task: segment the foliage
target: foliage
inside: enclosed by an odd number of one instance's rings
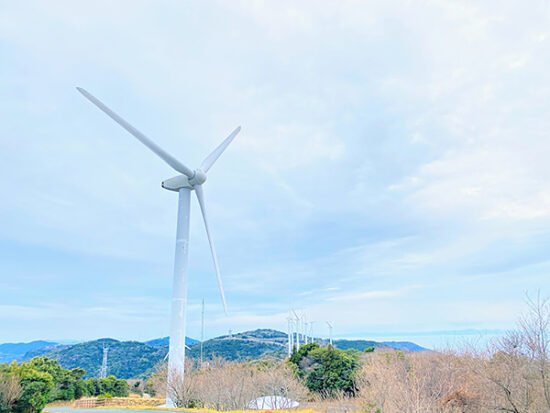
[[[354,380],[359,359],[357,350],[343,350],[335,349],[332,345],[321,349],[317,343],[310,343],[300,347],[299,351],[294,351],[288,362],[295,367],[294,368],[297,373],[304,381],[309,390],[315,392],[325,395],[330,395],[336,392],[344,392],[351,395],[355,393],[356,388]]]
[[[126,397],[130,394],[130,387],[126,380],[122,379],[118,379],[114,376],[110,376],[106,378],[95,378],[89,379],[84,382],[88,395],[93,396]]]
[[[19,365],[15,362],[8,364],[0,365],[0,374],[2,374],[17,378],[21,387],[20,393],[17,399],[12,406],[11,411],[28,413],[40,412],[49,400],[51,392],[54,386],[54,381],[52,376],[47,370],[42,361],[48,362],[47,358],[46,360],[36,360],[32,363],[23,363]]]
[[[0,365],[0,413],[36,413],[41,411],[47,403],[60,400],[73,400],[89,394],[94,396],[111,394],[111,395],[124,397],[129,395],[129,386],[126,381],[112,376],[105,379],[94,379],[84,382],[83,377],[86,373],[84,369],[80,368],[69,370],[62,368],[58,361],[44,357],[36,357],[29,361],[19,364],[15,362]]]

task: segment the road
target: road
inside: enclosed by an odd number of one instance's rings
[[[146,410],[123,408],[125,409],[107,408],[88,408],[90,409],[80,408],[76,409],[69,406],[62,406],[60,407],[49,407],[44,409],[43,412],[50,413],[104,413],[152,413],[154,410]]]

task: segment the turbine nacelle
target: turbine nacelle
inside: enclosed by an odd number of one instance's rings
[[[183,175],[180,175],[173,177],[166,180],[161,183],[162,188],[172,191],[178,192],[178,191],[183,188],[194,189],[193,185],[191,185],[187,176]]]
[[[170,178],[166,180],[161,183],[162,188],[173,191],[178,192],[180,189],[185,188],[193,190],[198,185],[202,185],[206,181],[207,177],[205,173],[202,170],[198,169],[194,171],[194,175],[190,178],[185,175],[180,175]]]

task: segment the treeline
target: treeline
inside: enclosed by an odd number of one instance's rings
[[[41,411],[47,403],[60,400],[73,400],[85,396],[100,396],[113,397],[118,396],[123,397],[128,396],[130,391],[128,383],[124,380],[111,376],[105,379],[94,379],[82,380],[86,373],[85,369],[77,368],[69,370],[62,368],[57,360],[41,357],[37,357],[28,362],[5,364],[0,365],[0,413],[36,413]]]
[[[359,370],[362,354],[373,352],[371,347],[363,353],[353,349],[347,350],[340,350],[330,346],[322,349],[317,343],[310,343],[293,352],[292,356],[285,361],[260,361],[244,363],[229,362],[221,358],[210,360],[204,368],[199,368],[193,361],[187,360],[185,370],[185,380],[176,376],[167,387],[166,366],[146,380],[144,387],[148,394],[163,396],[168,393],[177,406],[183,408],[209,408],[217,410],[240,410],[250,408],[251,401],[261,397],[283,398],[300,401],[339,396],[353,397],[357,392],[356,377]]]

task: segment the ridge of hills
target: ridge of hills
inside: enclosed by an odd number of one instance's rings
[[[86,378],[98,376],[102,363],[104,346],[108,346],[108,373],[124,379],[146,377],[152,373],[157,365],[166,358],[168,351],[168,337],[143,342],[133,341],[123,341],[107,338],[69,345],[43,341],[37,341],[29,343],[0,344],[0,355],[5,355],[0,362],[9,362],[13,360],[25,361],[37,356],[44,356],[58,360],[63,367],[69,369],[80,367],[86,370]],[[251,331],[221,336],[203,341],[203,355],[206,360],[218,357],[230,361],[248,361],[262,359],[282,359],[286,356],[288,349],[287,333],[270,329],[258,329]],[[352,348],[361,351],[368,347],[374,347],[376,351],[390,351],[395,349],[410,351],[425,351],[426,349],[410,342],[378,342],[370,340],[349,340],[339,339],[333,341],[334,346],[344,350]],[[186,337],[186,342],[189,347],[187,354],[191,359],[200,359],[200,342]],[[322,346],[328,345],[328,340],[316,338],[315,341]]]

